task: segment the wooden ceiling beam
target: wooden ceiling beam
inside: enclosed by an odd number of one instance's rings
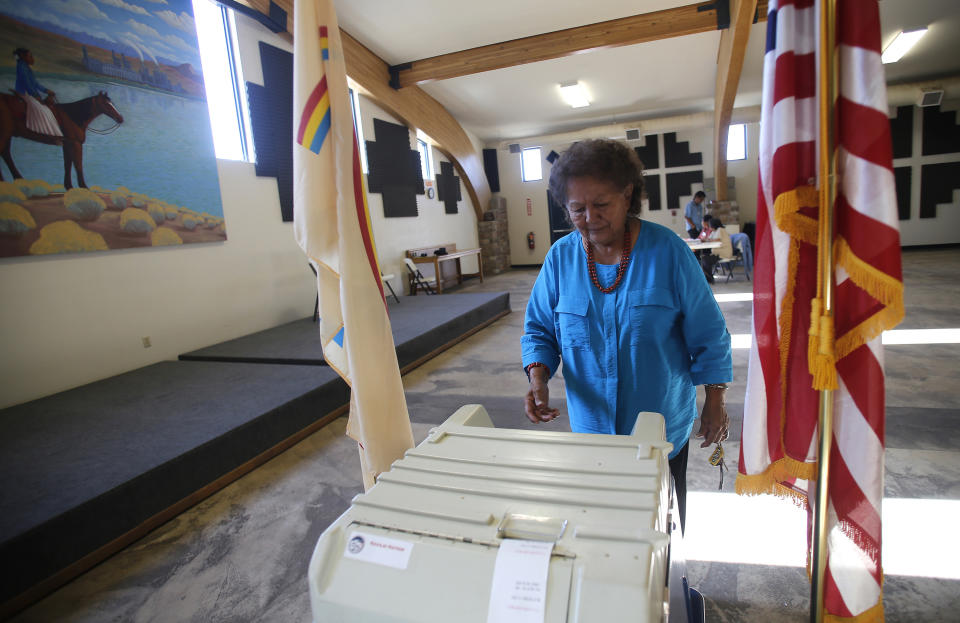
[[[398,78],[394,86],[403,87],[562,57],[593,50],[635,44],[691,34],[713,31],[718,29],[717,13],[713,3],[698,3],[670,9],[628,17],[492,44],[415,61],[396,66],[394,72]]]
[[[727,201],[727,135],[753,21],[757,10],[758,0],[732,0],[731,21],[730,27],[722,32],[718,53],[715,96],[713,149],[714,153],[714,174],[716,189],[716,200]]]

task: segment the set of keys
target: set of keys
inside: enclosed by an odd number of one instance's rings
[[[724,451],[721,443],[717,442],[716,446],[708,460],[710,464],[719,468],[720,474],[720,482],[718,490],[722,490],[724,471],[728,469],[724,460]]]

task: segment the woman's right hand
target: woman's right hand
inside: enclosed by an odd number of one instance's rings
[[[525,413],[529,420],[534,423],[548,422],[556,418],[559,414],[558,409],[549,407],[548,375],[544,368],[535,367],[530,369],[530,386],[525,399]]]

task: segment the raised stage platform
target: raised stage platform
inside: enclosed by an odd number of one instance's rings
[[[349,398],[348,386],[322,362],[316,325],[307,319],[182,355],[179,361],[163,362],[0,411],[0,553],[0,620],[50,591],[323,426],[346,409]],[[506,292],[407,297],[389,307],[400,367],[407,371],[509,312],[509,296]]]

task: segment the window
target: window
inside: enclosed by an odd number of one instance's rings
[[[422,178],[425,180],[432,180],[432,172],[430,156],[430,146],[423,140],[418,138],[417,140],[418,150],[420,154],[421,170]]]
[[[348,88],[352,111],[354,126],[357,137],[358,147],[360,155],[362,173],[368,174],[368,163],[361,116],[360,115],[359,96],[355,88]]]
[[[537,181],[542,179],[541,150],[538,146],[533,148],[524,148],[521,153],[521,167],[522,179],[524,182],[531,181]]]
[[[239,60],[239,52],[233,11],[208,0],[193,0],[194,16],[196,24],[209,113],[212,127],[216,157],[222,159],[253,161],[254,157],[247,102],[243,89],[243,81]]]
[[[727,160],[743,160],[747,158],[745,124],[733,124],[729,126],[727,141]]]

